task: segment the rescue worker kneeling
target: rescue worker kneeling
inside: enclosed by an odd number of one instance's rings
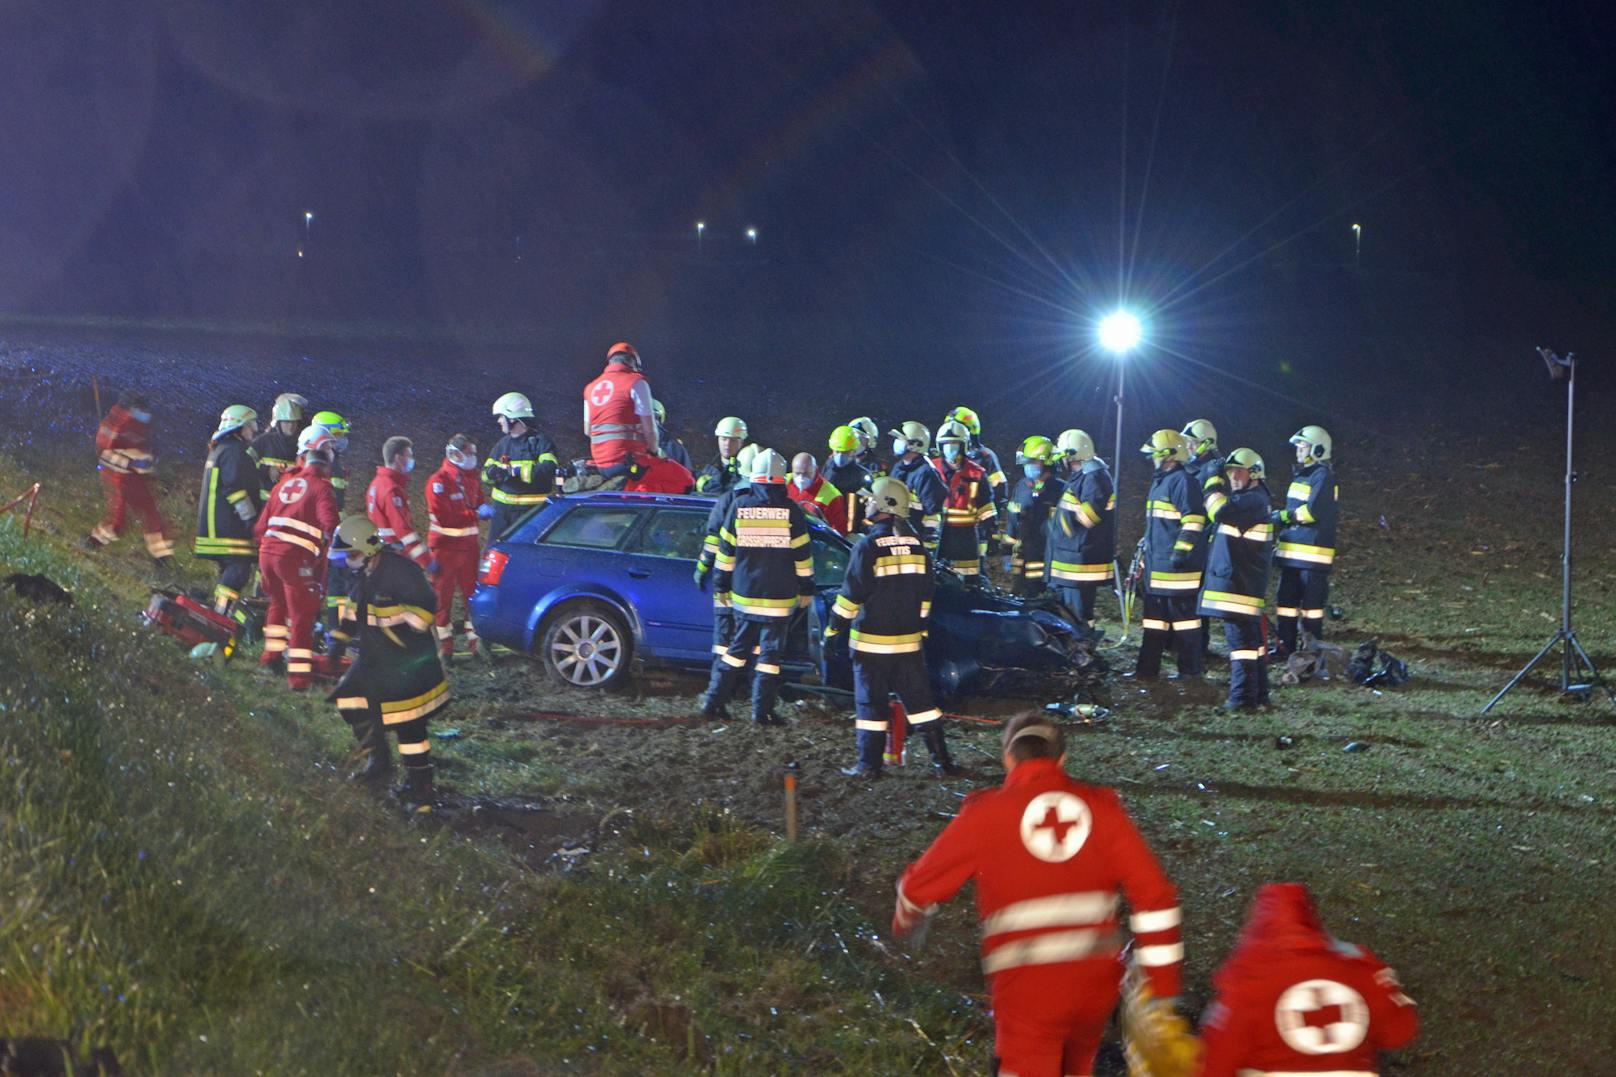
[[[948,754],[940,712],[933,699],[923,649],[935,580],[931,561],[908,523],[910,493],[902,481],[886,476],[876,481],[866,497],[870,529],[853,546],[844,580],[823,635],[826,646],[842,631],[844,620],[852,624],[850,639],[854,676],[858,762],[842,772],[855,780],[880,778],[889,721],[893,719],[892,698],[900,699],[931,753],[934,770],[941,776],[961,773]]]
[[[434,789],[427,721],[445,708],[451,698],[433,633],[436,598],[420,567],[381,540],[374,524],[362,516],[349,516],[340,523],[333,548],[355,563],[356,579],[347,608],[352,615],[342,623],[336,638],[343,647],[356,640],[359,653],[329,698],[349,724],[367,760],[352,777],[367,782],[385,781],[393,769],[385,734],[390,728],[397,737],[406,778],[398,794],[412,812],[430,812]]]
[[[786,495],[786,460],[767,448],[755,455],[750,472],[750,489],[736,497],[721,525],[714,577],[715,592],[727,595],[734,620],[734,634],[725,653],[715,659],[707,692],[703,698],[702,715],[713,718],[727,718],[726,705],[756,648],[751,720],[760,725],[784,724],[772,712],[781,681],[780,661],[794,615],[811,604],[814,589],[812,549],[804,512]]]
[[[1267,655],[1263,635],[1263,621],[1274,528],[1270,521],[1270,495],[1263,481],[1265,467],[1261,457],[1248,447],[1231,451],[1223,466],[1227,477],[1227,494],[1221,488],[1208,517],[1213,534],[1199,608],[1202,617],[1222,617],[1232,670],[1225,710],[1253,709],[1269,703]]]

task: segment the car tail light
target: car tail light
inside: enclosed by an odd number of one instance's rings
[[[478,583],[492,587],[498,585],[509,559],[509,555],[499,550],[489,550],[482,557],[479,568]]]

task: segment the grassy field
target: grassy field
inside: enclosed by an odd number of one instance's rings
[[[980,1073],[991,1050],[968,900],[945,911],[925,951],[912,956],[884,939],[893,879],[976,785],[996,780],[994,727],[960,720],[950,730],[971,779],[936,783],[921,764],[871,788],[849,788],[833,771],[852,751],[846,714],[817,704],[796,707],[790,728],[581,726],[532,716],[535,711],[670,719],[689,714],[697,682],[653,677],[633,696],[560,691],[522,659],[453,669],[458,704],[434,745],[452,810],[416,824],[341,781],[350,748],[346,729],[318,696],[293,697],[245,665],[201,667],[135,622],[150,572],[130,543],[94,556],[73,547],[100,507],[92,476],[28,452],[0,462],[1,494],[45,478],[44,512],[26,543],[15,518],[0,518],[0,573],[40,571],[75,591],[72,607],[38,607],[0,590],[0,1012],[0,1034],[45,1034],[114,1047],[135,1072],[754,1073]],[[1422,1007],[1423,1033],[1387,1072],[1424,1075],[1611,1072],[1615,932],[1602,906],[1615,885],[1616,775],[1611,707],[1524,687],[1485,719],[1480,706],[1553,630],[1558,614],[1558,487],[1519,488],[1502,463],[1553,475],[1553,448],[1487,450],[1460,439],[1377,478],[1376,505],[1349,512],[1332,634],[1350,644],[1373,634],[1414,667],[1415,681],[1383,695],[1337,683],[1279,689],[1273,713],[1225,719],[1163,687],[1114,693],[1108,721],[1072,728],[1072,772],[1119,788],[1183,892],[1189,953],[1186,1008],[1197,1009],[1259,883],[1289,878],[1313,885],[1332,929],[1391,960]],[[1578,623],[1594,657],[1616,664],[1612,507],[1584,497]],[[781,764],[800,764],[805,840],[781,841]],[[962,700],[957,710],[1000,717],[1048,698]],[[190,521],[189,478],[170,476],[170,519]],[[1343,477],[1349,507],[1369,483]],[[189,583],[211,580],[208,565],[185,566]]]

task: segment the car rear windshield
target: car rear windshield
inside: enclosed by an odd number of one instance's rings
[[[582,505],[572,510],[540,540],[540,544],[601,549],[615,549],[621,546],[641,513],[636,508],[618,505]]]

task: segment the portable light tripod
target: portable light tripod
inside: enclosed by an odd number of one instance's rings
[[[1572,489],[1577,477],[1573,466],[1574,395],[1576,360],[1574,353],[1567,353],[1563,358],[1541,346],[1538,350],[1554,380],[1565,379],[1567,384],[1566,417],[1566,461],[1565,466],[1562,571],[1562,614],[1560,627],[1531,661],[1526,664],[1481,711],[1486,714],[1558,645],[1561,649],[1561,671],[1560,686],[1562,693],[1588,694],[1596,685],[1602,688],[1615,706],[1616,692],[1605,682],[1575,634],[1571,624],[1571,541],[1572,529],[1571,506]],[[1573,684],[1573,674],[1579,677],[1585,673],[1588,680]]]

